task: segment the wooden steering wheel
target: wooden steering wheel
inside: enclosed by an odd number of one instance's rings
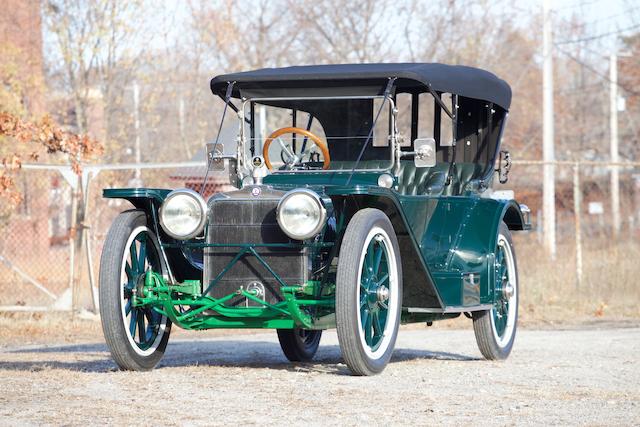
[[[316,135],[304,129],[295,127],[283,127],[272,132],[265,141],[263,148],[263,156],[266,166],[269,170],[273,170],[273,168],[269,158],[268,151],[273,140],[286,133],[299,134],[306,136],[319,148],[323,156],[323,169],[325,170],[329,168],[330,162],[330,157],[328,149],[324,142]],[[303,152],[300,157],[305,154]]]

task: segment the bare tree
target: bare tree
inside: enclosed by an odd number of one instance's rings
[[[98,0],[90,2],[79,0],[48,0],[45,6],[44,19],[47,31],[53,36],[55,51],[48,57],[54,69],[59,65],[65,86],[73,100],[74,124],[79,132],[83,133],[88,130],[89,108],[97,90],[103,102],[105,140],[109,141],[109,134],[111,127],[111,115],[114,108],[112,104],[121,96],[128,79],[140,60],[140,51],[144,50],[146,40],[139,38],[144,30],[142,1],[123,2],[115,0]]]
[[[288,64],[293,47],[298,37],[297,32],[291,31],[292,17],[284,1],[279,0],[271,1],[262,0],[254,2],[237,2],[229,0],[213,3],[194,0],[190,2],[191,24],[195,34],[194,42],[199,52],[206,52],[208,56],[203,61],[201,56],[199,64],[210,67],[209,71],[238,70],[271,66],[280,66]]]
[[[319,1],[307,0],[288,0],[288,7],[292,12],[301,34],[300,49],[303,61],[310,63],[332,63],[388,61],[397,58],[397,47],[394,43],[399,36],[391,29],[402,20],[402,13],[406,11],[405,7],[390,0],[357,0],[351,1],[337,0]]]

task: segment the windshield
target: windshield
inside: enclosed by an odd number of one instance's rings
[[[390,142],[391,131],[393,124],[391,103],[385,101],[383,97],[355,97],[351,98],[258,98],[250,99],[244,103],[245,128],[244,129],[245,152],[247,159],[253,159],[257,156],[262,156],[268,168],[274,173],[301,170],[327,171],[344,170],[351,170],[355,165],[362,148],[367,144],[357,168],[357,170],[376,170],[387,169],[392,166],[392,148]],[[371,132],[371,139],[366,142]]]

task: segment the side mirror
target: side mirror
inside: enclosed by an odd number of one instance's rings
[[[499,152],[499,159],[497,171],[499,176],[499,182],[504,185],[508,180],[508,175],[510,171],[512,163],[509,151],[503,150]]]
[[[435,139],[431,138],[419,138],[414,140],[413,146],[414,150],[414,163],[417,168],[426,167],[432,167],[436,165],[436,150]]]
[[[206,143],[207,153],[207,161],[208,167],[210,171],[220,171],[224,170],[225,163],[224,162],[224,145],[220,143],[217,144],[213,143]]]
[[[228,171],[230,184],[239,188],[240,178],[237,169],[237,160],[235,156],[231,155],[224,155],[224,145],[220,143],[217,144],[213,143],[207,143],[206,146],[208,171],[224,171],[225,167],[225,158],[228,162]]]

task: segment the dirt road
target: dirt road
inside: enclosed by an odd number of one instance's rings
[[[393,361],[380,376],[366,378],[349,376],[346,366],[342,363],[335,333],[330,331],[323,336],[316,363],[292,365],[284,360],[274,333],[245,334],[203,339],[196,334],[183,335],[171,343],[161,367],[149,373],[117,373],[103,343],[0,348],[0,424],[64,424],[77,425],[91,423],[142,424],[291,424],[295,425],[482,424],[571,424],[640,425],[640,328],[615,328],[580,330],[520,330],[510,360],[500,363],[481,360],[471,330],[420,329],[415,328],[401,330]]]

